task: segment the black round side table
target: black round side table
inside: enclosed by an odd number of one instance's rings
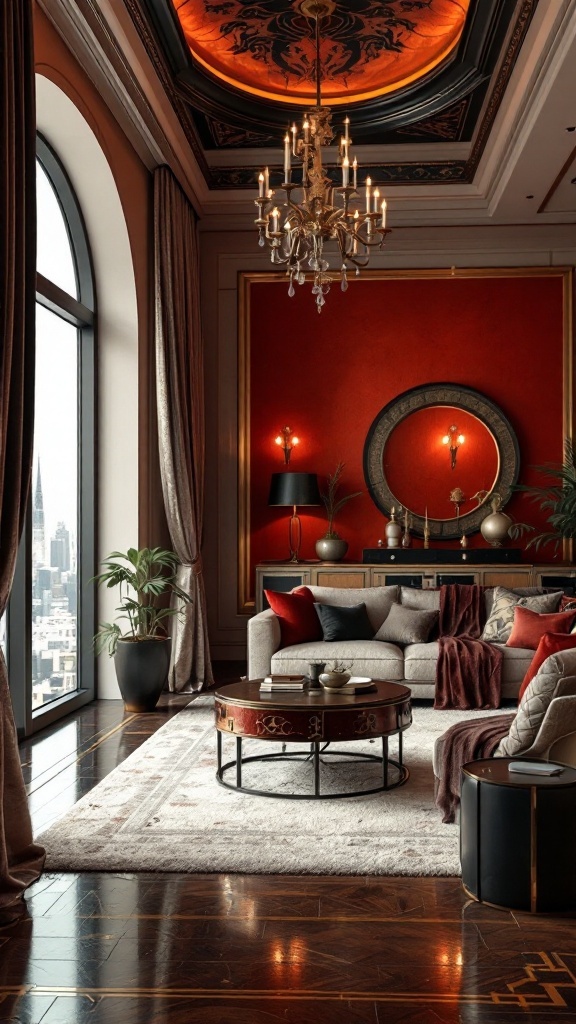
[[[546,776],[509,772],[508,765],[523,758],[493,758],[469,762],[461,768],[460,855],[464,890],[474,899],[497,907],[535,912],[567,911],[576,909],[576,769],[564,765],[560,775]]]

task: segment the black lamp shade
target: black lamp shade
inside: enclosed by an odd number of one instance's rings
[[[268,503],[271,506],[317,506],[322,504],[318,484],[317,475],[313,473],[283,472],[272,474]]]

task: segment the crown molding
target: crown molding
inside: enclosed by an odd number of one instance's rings
[[[176,116],[164,93],[162,86],[129,17],[117,3],[113,5],[107,0],[37,0],[39,6],[97,90],[145,166],[151,171],[159,165],[168,164],[192,203],[199,213],[208,193],[202,173]]]

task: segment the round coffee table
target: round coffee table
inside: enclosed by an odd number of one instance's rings
[[[257,795],[288,799],[337,798],[362,795],[395,788],[403,784],[409,777],[409,772],[402,762],[402,733],[411,725],[412,719],[409,688],[400,684],[376,680],[372,691],[359,694],[331,692],[320,689],[308,689],[291,692],[260,693],[261,679],[248,680],[218,688],[215,692],[215,723],[217,731],[217,780],[228,788]],[[242,766],[252,762],[268,762],[287,761],[295,759],[311,759],[313,766],[313,792],[291,794],[246,787],[242,783]],[[382,783],[376,787],[352,792],[320,793],[320,754],[324,756],[379,763],[382,767]],[[325,749],[333,742],[373,739],[382,738],[382,754]],[[245,737],[284,744],[281,752],[242,757],[242,741]],[[236,736],[236,759],[222,764],[222,733]],[[392,760],[388,753],[388,739],[398,735],[398,760]],[[308,745],[308,750],[285,751],[286,742]],[[389,765],[397,768],[398,776],[393,782],[389,779]],[[235,769],[235,785],[224,778],[225,773]]]

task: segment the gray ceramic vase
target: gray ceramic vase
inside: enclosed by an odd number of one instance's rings
[[[317,541],[315,546],[317,555],[321,561],[332,562],[338,562],[344,557],[348,549],[348,542],[339,538],[322,537]]]

